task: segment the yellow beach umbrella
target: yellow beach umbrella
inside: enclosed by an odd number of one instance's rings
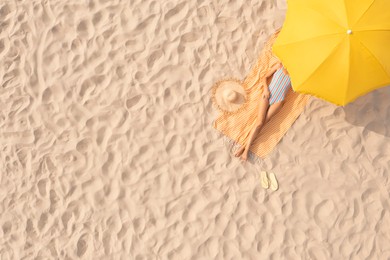
[[[288,0],[288,7],[285,21],[282,29],[273,46],[273,51],[287,69],[290,75],[293,89],[297,92],[310,94],[338,105],[344,105],[373,90],[390,84],[390,0]]]

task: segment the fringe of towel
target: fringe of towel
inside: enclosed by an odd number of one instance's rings
[[[222,138],[223,145],[233,154],[241,147],[241,145],[232,139],[225,135],[221,132],[217,130],[213,132],[215,132],[216,138]],[[253,163],[262,167],[264,162],[262,159],[255,154],[253,152],[249,151],[248,156],[248,161],[253,162]]]

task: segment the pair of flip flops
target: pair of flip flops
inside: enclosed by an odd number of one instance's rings
[[[261,183],[262,187],[266,189],[270,188],[271,190],[276,191],[278,188],[278,182],[277,182],[275,174],[272,172],[268,173],[268,175],[266,171],[261,171],[260,175],[261,179]]]

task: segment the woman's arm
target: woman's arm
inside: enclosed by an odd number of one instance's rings
[[[266,75],[265,77],[268,78],[274,74],[278,69],[282,67],[282,64],[281,63],[277,63],[273,65],[270,70]]]
[[[273,65],[270,70],[265,76],[262,81],[262,85],[264,86],[264,91],[263,93],[267,99],[268,97],[269,99],[270,93],[267,82],[268,78],[272,76],[282,65],[281,63],[277,63]]]
[[[268,87],[267,80],[267,78],[265,78],[262,80],[263,90],[263,98],[268,99],[269,99],[270,95],[270,91]]]

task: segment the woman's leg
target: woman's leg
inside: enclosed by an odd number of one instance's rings
[[[266,110],[265,109],[266,113],[264,117],[264,107],[266,106],[260,107],[257,119],[255,124],[250,134],[250,137],[248,142],[245,147],[241,147],[242,152],[241,160],[246,160],[247,159],[247,155],[249,151],[250,146],[263,127],[265,123],[266,123],[280,110],[284,103],[284,101],[283,101],[272,104]]]
[[[264,121],[267,114],[267,112],[269,105],[269,101],[267,98],[263,97],[263,102],[260,102],[260,106],[258,112],[256,120],[256,122],[253,127],[250,134],[249,134],[249,141],[248,140],[247,143],[242,146],[238,150],[235,155],[236,157],[240,157],[246,150],[246,148],[248,145],[248,143],[250,141],[252,144],[251,138],[252,140],[254,135],[255,137],[256,126],[258,121],[259,122]],[[248,152],[245,153],[248,154]]]
[[[269,99],[263,97],[263,100],[260,104],[257,117],[256,122],[261,121],[265,119],[269,105]],[[238,151],[237,151],[235,155],[236,157],[240,157],[246,150],[246,149],[248,142],[247,143],[240,147]],[[252,129],[250,135],[249,140],[251,140],[255,130],[256,130],[256,123],[255,124]]]
[[[270,106],[269,104],[269,100],[265,98],[264,99],[262,103],[261,101],[259,108],[257,117],[254,125],[249,135],[249,138],[246,144],[241,148],[242,152],[241,159],[246,161],[249,150],[249,148],[256,136],[263,126],[265,122],[266,118],[267,112]]]
[[[282,108],[284,104],[284,99],[283,101],[277,102],[271,105],[270,106],[267,112],[265,123],[266,123]]]

